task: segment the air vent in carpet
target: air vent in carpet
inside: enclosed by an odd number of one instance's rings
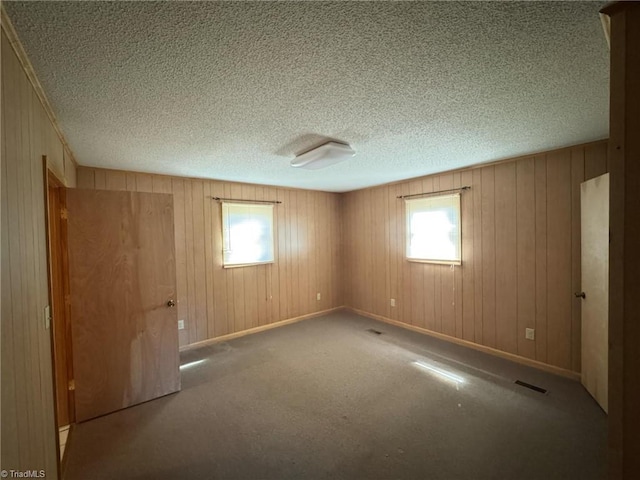
[[[377,335],[381,335],[382,333],[383,332],[373,329],[367,329],[368,332],[373,333]]]
[[[547,390],[543,388],[518,380],[514,382],[519,385],[541,393],[546,394]]]

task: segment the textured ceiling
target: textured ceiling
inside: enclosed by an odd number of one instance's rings
[[[9,2],[3,2],[81,165],[334,191],[346,191],[488,161],[604,138],[608,135],[608,51],[598,15],[600,2],[336,2],[254,2]],[[290,168],[291,158],[328,138],[350,143],[358,154],[348,162],[313,171]]]

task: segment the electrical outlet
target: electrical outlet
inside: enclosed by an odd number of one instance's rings
[[[318,292],[316,297],[318,302],[319,301],[321,300],[321,294],[322,293]]]
[[[185,328],[184,325],[184,320],[180,319],[182,320],[178,320],[178,328],[179,330],[183,330]]]
[[[526,328],[525,331],[525,338],[529,340],[535,340],[535,330],[531,328]]]
[[[390,298],[390,305],[391,307],[395,307],[396,305],[396,301],[393,297],[391,300]]]

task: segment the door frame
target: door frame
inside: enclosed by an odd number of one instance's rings
[[[50,312],[50,332],[52,367],[54,408],[56,427],[56,443],[60,474],[62,473],[62,465],[59,429],[63,423],[70,425],[75,424],[75,401],[73,388],[73,364],[70,317],[67,239],[67,224],[64,214],[66,210],[66,186],[48,166],[47,155],[42,156],[43,165],[44,191],[47,252],[47,275]],[[49,217],[52,200],[58,204],[54,218]],[[58,393],[63,389],[66,395]],[[67,415],[61,414],[61,407]],[[65,402],[64,406],[59,403]]]

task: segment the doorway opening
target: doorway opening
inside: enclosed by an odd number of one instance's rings
[[[59,433],[59,448],[60,460],[64,459],[64,453],[70,427],[75,421],[74,389],[70,315],[67,239],[66,189],[63,183],[47,168],[45,156],[45,177],[47,188],[47,226],[49,269],[49,291],[51,310],[51,331],[55,404],[56,402],[56,420]]]

